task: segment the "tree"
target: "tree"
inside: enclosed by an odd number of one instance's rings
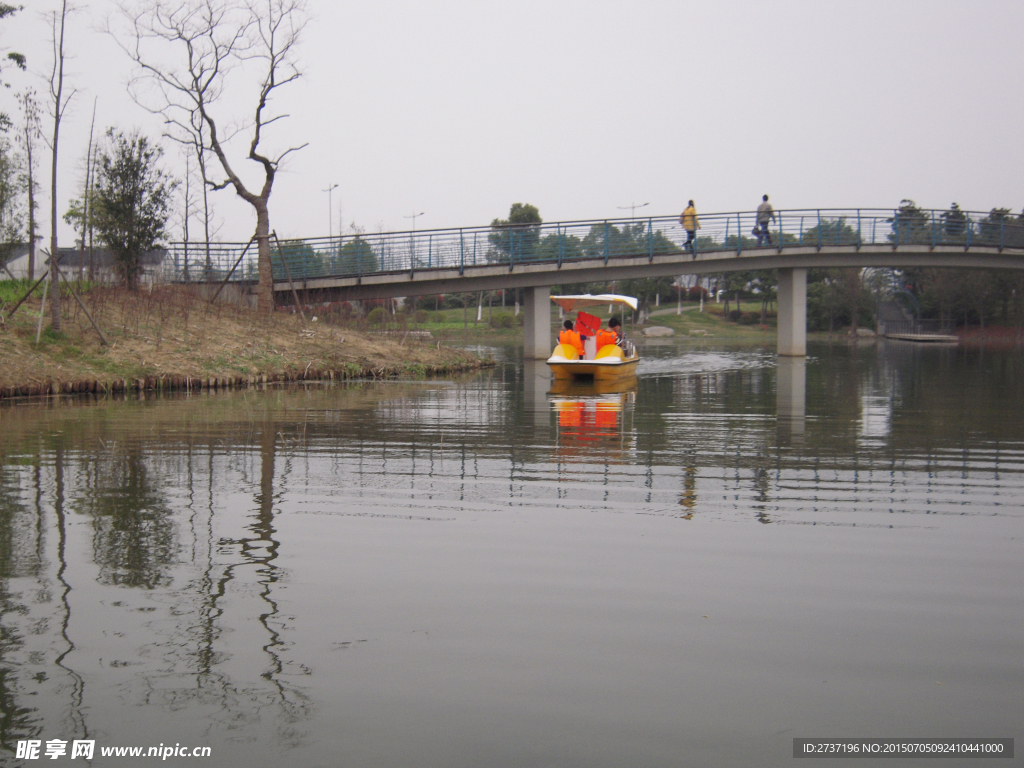
[[[52,39],[54,55],[53,66],[49,83],[52,100],[53,133],[50,144],[51,154],[51,232],[50,255],[51,313],[51,328],[55,331],[61,331],[61,304],[59,287],[57,213],[58,186],[57,188],[59,131],[63,115],[75,92],[64,95],[64,73],[65,53],[64,42],[66,21],[69,12],[67,0],[63,0],[59,14],[55,11],[52,15]]]
[[[79,230],[81,234],[79,248],[80,252],[78,277],[80,281],[83,277],[87,235],[91,225],[93,198],[92,189],[94,129],[95,125],[96,101],[94,101],[93,113],[85,162],[85,174],[82,197],[73,199],[69,204],[69,208],[63,218],[66,223]],[[93,266],[90,262],[89,279],[93,279]]]
[[[966,214],[961,210],[958,204],[954,202],[948,211],[944,212],[941,216],[944,238],[955,241],[961,239],[967,230],[968,222]]]
[[[129,134],[110,128],[106,133],[109,144],[101,150],[98,160],[95,209],[96,227],[100,237],[113,252],[120,277],[128,287],[135,288],[141,271],[141,255],[152,249],[164,234],[170,211],[171,195],[176,185],[173,179],[158,166],[163,150],[135,131]]]
[[[13,64],[22,71],[26,71],[26,59],[23,54],[11,51],[6,53],[4,60]],[[0,3],[0,21],[10,17],[19,11],[23,10],[23,6],[15,6],[5,3]],[[12,123],[9,115],[4,112],[0,112],[0,131],[5,132],[11,127]],[[0,79],[0,85],[7,87],[11,87],[4,79]],[[2,66],[0,66],[0,74],[2,74]]]
[[[804,232],[802,238],[802,245],[821,246],[856,245],[859,241],[858,230],[849,225],[845,217],[835,219],[823,219],[817,224]]]
[[[1014,229],[1019,226],[1019,222],[1014,218],[1010,208],[992,208],[987,216],[979,221],[978,238],[978,243],[994,244],[1005,243],[1007,226]]]
[[[540,227],[542,219],[536,206],[529,204],[515,203],[511,205],[508,219],[494,219],[491,225],[492,231],[487,237],[494,249],[487,257],[492,260],[507,261],[514,256],[532,256],[536,251],[540,238]]]
[[[24,224],[24,199],[23,190],[20,183],[23,167],[22,159],[6,136],[0,135],[0,263],[6,264],[13,254],[14,246],[21,240]]]
[[[128,29],[125,35],[113,34],[137,67],[130,91],[139,105],[163,116],[175,141],[196,146],[214,155],[225,177],[223,181],[206,181],[211,191],[230,187],[255,210],[259,279],[256,303],[260,314],[269,314],[274,306],[269,201],[279,165],[288,154],[305,146],[294,146],[272,155],[260,148],[266,128],[286,115],[269,115],[269,103],[277,90],[300,77],[294,55],[306,18],[303,0],[157,0],[125,1],[120,8]],[[232,132],[221,132],[227,122],[213,113],[219,98],[229,86],[236,93],[235,81],[229,76],[238,71],[252,72],[256,67],[260,73],[253,97],[247,158],[260,165],[263,179],[260,188],[247,186],[230,158]],[[178,66],[166,63],[177,59]]]
[[[889,241],[895,244],[931,243],[932,239],[932,223],[929,214],[918,207],[912,199],[903,199],[893,217],[886,220],[892,225],[892,232],[888,237]]]
[[[37,222],[35,216],[37,205],[35,196],[38,185],[35,178],[35,162],[34,153],[36,142],[41,134],[38,106],[33,92],[29,90],[20,95],[20,99],[25,120],[24,129],[19,138],[25,153],[24,178],[23,182],[27,193],[27,219],[28,263],[27,276],[30,281],[34,280]]]
[[[336,269],[338,274],[362,274],[377,271],[378,267],[378,257],[368,242],[357,235],[356,237],[345,242],[338,250]]]

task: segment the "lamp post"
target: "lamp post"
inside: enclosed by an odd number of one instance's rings
[[[630,209],[631,211],[631,221],[635,216],[635,210],[649,205],[649,202],[646,202],[642,204],[636,204],[634,203],[629,206],[620,206],[617,208],[621,210]]]
[[[411,218],[413,222],[412,231],[415,232],[416,230],[416,219],[420,216],[424,215],[424,212],[416,213],[409,215],[403,217],[409,219]]]
[[[410,268],[414,268],[416,256],[415,243],[416,219],[420,216],[424,215],[424,211],[423,212],[415,213],[402,217],[409,219],[411,218],[413,222],[412,233],[410,236]]]
[[[329,239],[333,237],[333,218],[332,195],[333,189],[337,188],[339,184],[333,183],[323,190],[321,190],[328,193],[329,233]]]

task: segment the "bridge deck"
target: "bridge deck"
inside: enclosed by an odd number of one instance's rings
[[[690,251],[688,234],[676,217],[565,222],[507,227],[483,227],[353,235],[272,242],[275,290],[318,291],[339,298],[366,298],[483,290],[631,278],[778,268],[939,266],[946,267],[1024,268],[1024,221],[1015,217],[960,211],[905,209],[838,209],[775,211],[775,218],[763,229],[757,225],[755,211],[703,215]],[[242,244],[219,244],[208,254],[205,244],[172,244],[165,266],[165,279],[181,282],[202,274],[204,281],[234,280],[254,281],[257,273],[255,248]]]

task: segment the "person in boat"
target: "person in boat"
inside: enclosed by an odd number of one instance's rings
[[[559,336],[559,343],[576,348],[581,358],[584,356],[584,343],[579,333],[574,330],[574,325],[571,320],[566,319],[563,324],[564,327]]]
[[[616,317],[611,317],[608,322],[608,328],[600,330],[597,335],[597,349],[599,350],[603,347],[610,344],[617,344],[622,340],[621,321]]]

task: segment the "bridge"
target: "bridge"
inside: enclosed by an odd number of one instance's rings
[[[808,268],[875,267],[1024,268],[1024,220],[990,213],[903,208],[899,209],[818,209],[777,211],[765,237],[755,234],[756,212],[699,214],[700,227],[691,248],[686,246],[687,234],[676,216],[379,233],[296,240],[272,240],[275,291],[307,301],[340,301],[523,288],[526,357],[545,358],[550,354],[550,285],[684,275],[716,275],[736,271],[778,269],[778,354],[803,357],[806,347],[806,278]],[[248,244],[172,243],[161,276],[170,281],[255,283],[257,273],[255,248]]]

